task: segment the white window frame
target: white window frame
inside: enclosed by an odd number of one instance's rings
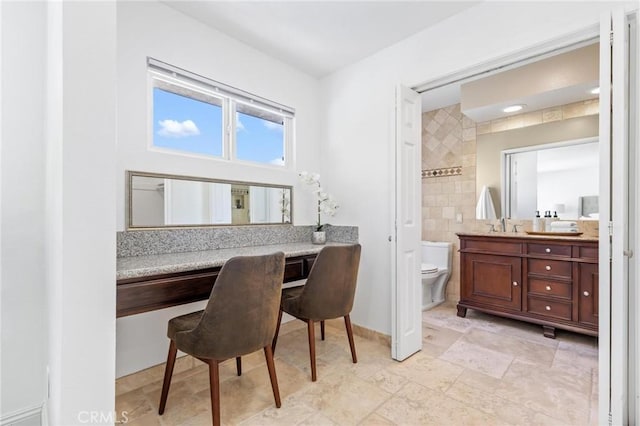
[[[147,61],[148,89],[148,131],[147,150],[174,155],[208,159],[215,161],[230,162],[257,167],[263,167],[281,169],[291,169],[293,164],[293,140],[295,120],[295,110],[291,108],[250,93],[201,76],[149,57]],[[177,150],[154,145],[154,100],[153,89],[157,87],[163,90],[161,85],[169,84],[207,98],[214,98],[221,101],[222,113],[222,156],[217,156]],[[236,106],[241,103],[283,118],[283,164],[277,164],[237,159],[236,124]],[[190,98],[187,94],[176,94]],[[200,100],[195,96],[190,99]]]

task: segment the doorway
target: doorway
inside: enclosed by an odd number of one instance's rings
[[[439,226],[435,219],[429,218],[423,219],[424,230],[422,239],[429,238],[429,231],[434,231],[437,238],[437,232],[450,231],[460,229],[464,232],[464,223],[465,219],[475,217],[473,210],[472,212],[473,207],[470,205],[462,206],[460,210],[465,209],[467,214],[465,216],[465,211],[457,211],[455,206],[448,205],[449,201],[445,201],[444,197],[446,194],[436,194],[423,191],[424,203],[422,204],[426,207],[428,214],[433,213],[442,215],[440,219],[446,219],[452,222],[447,222],[447,225],[453,225],[446,228]],[[453,183],[453,187],[462,190],[463,186],[463,182],[457,182],[455,176],[463,176],[464,172],[456,167],[456,165],[445,164],[444,167],[429,169],[425,172],[423,170],[423,178],[425,175],[429,176],[431,171],[431,176],[441,177],[444,179],[440,182],[433,181],[422,186],[427,185],[427,187],[435,192],[439,191],[444,192],[448,189],[450,190]],[[465,191],[462,191],[462,198],[467,200],[468,204],[474,204],[476,200],[475,196],[476,191],[471,189],[472,184],[468,183],[465,185],[467,194],[473,194],[473,198],[468,195],[464,198]],[[474,135],[472,130],[469,130],[468,116],[464,119],[461,118],[460,122],[464,121],[467,127],[462,129],[465,137],[469,138],[473,135],[474,136],[473,139],[477,139],[476,136],[480,133],[478,127],[476,127],[476,134]],[[604,233],[601,224],[605,224],[604,228],[606,229],[608,222],[604,222],[601,220],[599,225],[600,229],[599,231],[597,226],[590,231],[597,231],[601,242],[606,241],[607,246],[609,238],[603,240]],[[504,126],[508,120],[504,120],[497,123],[489,123],[489,128],[492,132],[494,124],[499,130],[496,131],[506,131],[506,128],[499,129],[500,124]],[[426,85],[419,89],[426,91],[426,89],[443,87],[442,82],[435,82],[430,85]],[[444,112],[456,114],[456,107],[454,103],[437,109],[449,108],[451,110]],[[438,124],[441,124],[446,121],[443,117],[446,119],[445,114],[438,110],[435,114],[440,113],[439,117],[440,121]],[[603,322],[602,318],[600,322],[601,327],[603,326],[609,327],[609,322],[606,317]],[[569,44],[572,44],[571,48],[575,48],[575,39],[574,41],[561,47],[562,49],[566,49]],[[468,75],[476,76],[477,69],[465,73]],[[468,168],[473,167],[467,156],[466,163]],[[482,121],[483,126],[483,130],[487,130],[487,123]],[[618,84],[617,90],[621,91],[622,84]],[[580,43],[585,43],[585,37],[584,36],[580,41]],[[423,123],[423,129],[427,127],[429,123]],[[607,343],[610,342],[610,336],[607,336]],[[612,386],[618,386],[621,384],[619,383],[612,384]],[[606,418],[606,414],[601,416],[600,419]],[[604,365],[609,364],[610,367],[608,356],[607,361]],[[597,407],[597,403],[589,404]],[[474,201],[471,203],[469,200],[470,197]],[[621,351],[625,351],[624,347],[619,350]],[[606,348],[603,352],[608,353]],[[602,384],[601,382],[601,388],[605,388]],[[471,155],[468,149],[466,152]],[[452,292],[448,292],[449,297]],[[608,43],[608,33],[607,36],[607,45]],[[430,205],[431,201],[435,204]],[[429,209],[434,208],[433,212]],[[602,123],[600,123],[600,127],[602,128]],[[459,194],[453,194],[454,197]],[[482,222],[480,226],[485,225]],[[525,223],[521,223],[521,225],[526,225]],[[626,232],[625,228],[621,229]],[[452,80],[451,76],[448,80]],[[448,194],[450,198],[452,194]],[[626,386],[626,382],[622,384]],[[623,107],[618,109],[623,110]],[[464,166],[459,168],[464,169]],[[614,210],[617,207],[613,206]],[[622,257],[622,250],[620,254]],[[605,34],[602,30],[601,33]],[[592,37],[595,34],[591,34]],[[558,44],[562,46],[562,43]],[[607,135],[608,138],[611,135]],[[611,212],[607,212],[608,215]],[[601,266],[602,264],[602,258],[601,260]],[[454,276],[455,274],[455,268],[454,270]],[[607,283],[607,289],[608,287],[608,281]],[[594,415],[592,412],[590,415]],[[588,42],[591,40],[586,40]],[[620,367],[624,369],[625,367]],[[615,229],[615,222],[614,227]]]

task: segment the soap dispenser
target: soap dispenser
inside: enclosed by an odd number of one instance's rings
[[[540,212],[536,210],[536,214],[534,219],[533,220],[532,228],[534,232],[539,232],[543,231],[542,226],[542,220],[540,216]]]

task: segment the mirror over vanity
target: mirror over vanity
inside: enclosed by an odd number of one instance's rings
[[[592,115],[505,131],[478,135],[477,140],[477,169],[476,192],[479,196],[482,186],[491,187],[491,194],[497,217],[517,219],[532,219],[539,210],[542,217],[545,211],[557,212],[559,218],[566,220],[594,220],[598,218],[599,168],[598,115]]]
[[[502,178],[501,187],[502,209],[507,217],[515,219],[526,219],[532,217],[532,212],[539,211],[542,216],[546,210],[562,219],[571,219],[590,220],[598,218],[599,163],[599,145],[597,137],[585,139],[547,144],[502,151],[501,172]]]
[[[292,186],[270,185],[261,183],[232,181],[131,171],[127,171],[127,217],[128,229],[176,227],[269,224],[292,224]]]

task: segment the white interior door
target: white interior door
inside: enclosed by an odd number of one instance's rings
[[[640,313],[637,309],[640,305],[640,290],[637,286],[640,269],[640,230],[636,219],[640,213],[640,172],[637,167],[640,163],[640,150],[638,146],[640,130],[640,110],[638,106],[640,98],[640,70],[638,65],[640,46],[640,34],[638,30],[638,21],[640,17],[640,11],[636,11],[627,18],[629,25],[629,50],[630,54],[629,61],[629,158],[630,164],[629,173],[630,193],[629,225],[630,233],[629,246],[632,250],[629,262],[629,315],[630,319],[629,366],[630,385],[629,390],[629,424],[640,424]]]
[[[628,424],[629,348],[628,334],[629,330],[629,267],[628,263],[629,245],[629,137],[628,129],[629,57],[629,33],[624,11],[620,9],[604,15],[601,21],[600,48],[600,156],[600,176],[599,297],[599,424]]]
[[[395,153],[395,239],[392,251],[392,357],[397,360],[402,360],[422,349],[421,286],[421,174],[421,102],[419,93],[400,85],[396,92],[396,130]]]

